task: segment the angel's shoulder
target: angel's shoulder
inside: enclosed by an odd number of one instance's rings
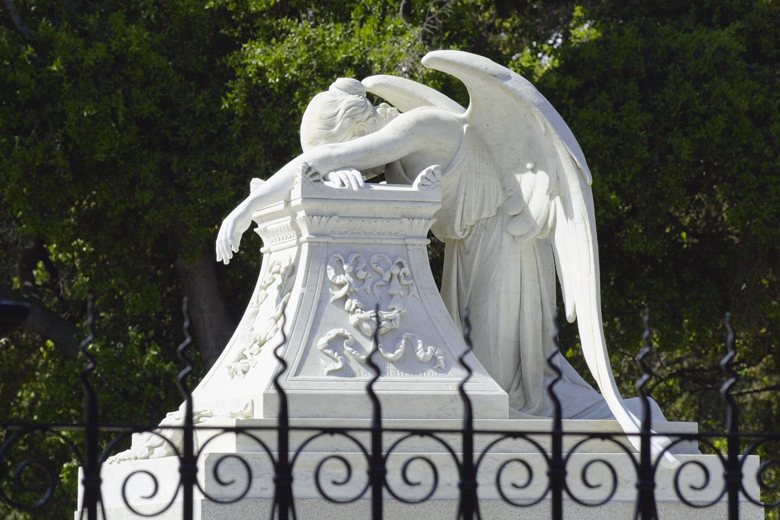
[[[459,140],[464,128],[464,123],[458,115],[448,110],[431,107],[419,107],[402,114],[388,125],[396,131],[418,138],[423,135],[428,135],[432,137]]]
[[[462,114],[458,114],[450,110],[444,108],[428,106],[420,106],[402,114],[401,114],[400,118],[406,118],[411,121],[424,122],[437,122],[462,124],[463,119]]]

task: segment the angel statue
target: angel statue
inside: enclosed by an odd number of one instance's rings
[[[409,183],[425,170],[441,175],[442,203],[431,231],[446,244],[441,295],[456,325],[468,307],[475,356],[509,396],[512,417],[551,417],[554,408],[545,388],[554,376],[545,359],[553,349],[553,322],[556,305],[556,272],[561,284],[567,320],[576,321],[586,362],[602,394],[594,390],[560,354],[556,359],[564,378],[555,388],[563,406],[564,419],[617,419],[626,432],[638,432],[640,401],[621,399],[610,365],[602,327],[599,268],[591,175],[580,147],[561,116],[528,80],[488,59],[461,51],[432,51],[421,61],[426,67],[452,74],[466,85],[471,99],[467,110],[438,91],[404,78],[380,75],[362,81],[340,78],[325,92],[316,95],[306,109],[301,126],[302,153],[252,192],[223,222],[216,243],[217,261],[229,262],[257,210],[289,197],[296,173],[304,162],[321,173],[326,181],[358,190],[365,179],[383,173],[388,183]],[[365,97],[367,91],[392,103],[375,106]],[[653,415],[663,422],[661,410],[653,402]]]

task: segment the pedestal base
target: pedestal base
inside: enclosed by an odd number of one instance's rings
[[[368,420],[318,420],[293,421],[293,426],[308,428],[291,431],[289,459],[295,457],[293,491],[298,519],[369,518],[368,462],[363,450],[371,446]],[[403,505],[385,489],[384,518],[455,519],[459,496],[459,472],[455,458],[462,459],[460,421],[387,420],[383,422],[388,486],[398,496],[411,501],[424,499],[435,486],[429,501],[413,506]],[[273,450],[277,445],[277,434],[270,419],[235,420],[226,427],[252,428],[246,434],[211,430],[211,440],[201,431],[198,483],[210,500],[196,491],[195,518],[205,520],[268,518],[274,492],[274,467],[270,455],[263,450],[261,442]],[[547,499],[551,420],[475,420],[475,429],[489,432],[475,435],[475,458],[482,456],[477,477],[482,518],[550,518],[550,500],[544,500],[532,507],[516,507],[503,501],[496,483],[510,500],[526,504],[546,495]],[[638,458],[615,421],[564,421],[564,457],[568,457],[566,482],[569,493],[588,503],[610,500],[600,507],[586,507],[566,499],[563,512],[566,518],[607,520],[633,518],[636,496],[636,462]],[[103,496],[108,519],[136,518],[124,500],[146,516],[163,510],[170,501],[174,504],[156,519],[181,519],[181,494],[178,481],[179,459],[173,456],[156,459],[127,461],[103,465]],[[676,450],[682,469],[678,470],[660,465],[655,474],[655,492],[660,519],[727,519],[725,499],[710,508],[697,509],[680,502],[674,485],[692,504],[716,500],[723,488],[723,466],[718,455],[701,455],[693,443],[680,443]],[[757,456],[749,456],[743,466],[745,491],[758,498],[760,491],[753,478],[760,464]],[[659,433],[695,434],[696,423],[660,423]],[[740,519],[763,520],[763,509],[743,501]],[[437,429],[436,438],[403,431],[422,428]],[[334,504],[323,499],[323,492],[332,499],[342,501],[358,498],[352,505]],[[523,432],[521,438],[504,437],[504,432]],[[603,433],[613,435],[615,442],[594,437]],[[350,429],[343,432],[322,433],[331,428]],[[218,504],[242,498],[234,504]]]
[[[223,505],[198,498],[195,502],[194,520],[246,520],[252,518],[271,518],[272,499],[246,499],[234,504]],[[297,520],[368,520],[371,516],[370,500],[360,500],[351,504],[336,504],[322,500],[310,500],[303,499],[295,501]],[[453,520],[457,518],[458,501],[454,500],[432,500],[418,505],[408,505],[386,499],[383,504],[383,520]],[[563,506],[564,518],[580,520],[624,520],[634,518],[636,504],[632,501],[614,501],[599,507],[586,507],[567,500]],[[545,501],[529,508],[517,508],[499,500],[480,500],[480,512],[483,519],[498,520],[549,520],[551,516],[550,501]],[[726,504],[721,503],[705,509],[696,509],[677,502],[657,502],[659,520],[728,520]],[[740,520],[764,520],[763,508],[744,502],[740,507]],[[109,520],[138,520],[138,516],[125,509],[106,509],[106,515]],[[176,503],[165,513],[154,518],[162,520],[178,520],[182,518],[181,503]],[[74,518],[79,519],[79,511]]]

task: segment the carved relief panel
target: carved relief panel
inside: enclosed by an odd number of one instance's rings
[[[419,296],[409,262],[401,256],[391,256],[381,253],[374,253],[368,260],[360,253],[345,255],[337,253],[330,256],[327,266],[327,278],[330,283],[330,305],[335,305],[342,309],[351,328],[334,328],[326,332],[317,340],[316,347],[320,354],[324,373],[345,377],[370,375],[365,366],[373,341],[374,333],[378,323],[379,357],[375,361],[383,367],[384,375],[405,376],[436,375],[445,372],[447,363],[443,351],[433,345],[427,345],[416,333],[425,334],[417,328],[410,328],[407,316],[412,300],[419,306]],[[358,343],[363,347],[356,346],[356,336],[361,339]]]

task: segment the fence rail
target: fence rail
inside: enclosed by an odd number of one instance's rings
[[[223,427],[196,425],[189,379],[194,365],[187,352],[191,342],[185,302],[184,340],[176,351],[184,366],[176,379],[184,401],[183,423],[177,426],[101,424],[97,394],[89,379],[98,362],[87,350],[92,341],[92,299],[88,303],[88,335],[80,345],[88,363],[80,375],[85,394],[85,424],[52,424],[30,423],[0,424],[5,440],[0,449],[0,500],[19,510],[45,511],[54,494],[58,479],[56,470],[40,460],[13,461],[13,448],[36,434],[60,438],[82,470],[80,512],[88,520],[107,519],[102,492],[101,470],[114,450],[133,433],[148,433],[167,445],[178,459],[178,483],[170,497],[159,497],[160,476],[139,469],[126,477],[121,487],[124,506],[140,517],[158,516],[169,510],[180,496],[183,520],[193,519],[196,493],[213,502],[236,503],[249,495],[253,476],[251,464],[237,454],[223,454],[210,468],[214,482],[233,492],[227,496],[210,494],[197,479],[207,446],[224,434],[240,437],[269,459],[273,469],[273,495],[270,516],[282,520],[296,518],[296,501],[293,488],[295,464],[306,450],[320,439],[336,437],[351,445],[364,460],[362,478],[350,459],[340,452],[322,454],[313,471],[313,480],[320,497],[328,502],[345,504],[369,499],[371,520],[382,520],[387,498],[407,504],[422,503],[434,497],[442,480],[442,469],[428,456],[404,452],[407,457],[401,466],[389,464],[390,457],[399,455],[405,442],[418,438],[435,445],[457,471],[457,519],[481,519],[480,490],[489,491],[505,503],[521,510],[549,500],[551,520],[563,520],[565,500],[587,507],[599,507],[612,501],[618,490],[618,468],[606,458],[592,458],[574,470],[574,455],[589,442],[608,443],[616,453],[624,455],[635,475],[635,520],[658,520],[656,485],[663,456],[651,452],[652,427],[651,402],[645,388],[653,375],[645,360],[651,352],[649,317],[645,312],[644,347],[637,357],[642,374],[636,385],[643,407],[638,453],[625,442],[626,434],[618,432],[564,431],[560,402],[554,388],[563,376],[554,361],[558,348],[547,359],[557,376],[547,389],[555,407],[549,432],[475,429],[472,402],[464,387],[472,374],[464,352],[459,361],[467,373],[458,388],[465,409],[461,427],[456,429],[395,428],[383,425],[382,406],[373,386],[380,378],[379,368],[372,360],[380,344],[376,337],[367,361],[375,376],[366,384],[366,393],[373,405],[373,414],[369,426],[345,428],[291,425],[286,392],[279,381],[289,366],[280,354],[287,337],[273,350],[280,366],[273,383],[279,398],[278,416],[273,426]],[[672,441],[663,451],[673,451],[683,443],[698,443],[716,455],[719,466],[717,472],[693,457],[673,470],[672,482],[677,500],[693,509],[726,505],[728,520],[740,519],[740,502],[767,508],[778,508],[780,500],[763,503],[754,491],[776,491],[777,485],[767,482],[768,475],[780,467],[778,460],[766,460],[754,471],[745,464],[765,444],[780,446],[780,433],[747,433],[738,431],[739,409],[731,391],[739,378],[732,365],[737,348],[729,314],[725,316],[728,352],[720,364],[726,379],[720,390],[726,406],[726,432],[719,434],[694,433],[666,434]],[[507,442],[524,442],[547,470],[544,476],[534,474],[534,466],[524,454],[511,455],[495,468],[491,485],[479,482],[493,449]],[[143,498],[158,506],[151,511],[134,503],[127,493],[131,480],[143,474],[153,485],[153,492]],[[224,480],[220,470],[230,460],[245,474],[242,482]],[[326,465],[339,464],[344,478],[326,480]],[[78,445],[63,434],[68,431],[84,432],[84,445]],[[464,316],[464,337],[471,350],[469,316]],[[212,433],[202,445],[196,446],[196,433]],[[582,489],[599,491],[598,497],[583,496]],[[395,482],[388,478],[388,469],[401,473]],[[600,465],[602,481],[594,482],[595,467]],[[113,436],[101,451],[101,435]],[[519,482],[516,472],[509,477],[512,466],[526,477]],[[699,474],[691,484],[691,470]],[[707,491],[706,500],[695,494]],[[401,481],[406,494],[396,487]],[[718,446],[725,441],[725,454]]]

